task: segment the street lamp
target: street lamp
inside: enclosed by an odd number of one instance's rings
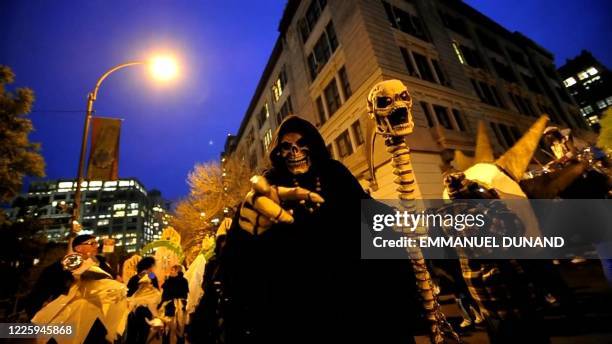
[[[148,65],[151,73],[154,78],[162,81],[166,81],[175,78],[178,73],[178,68],[175,60],[169,57],[163,56],[157,56],[148,61],[133,61],[120,64],[113,67],[106,71],[97,81],[93,89],[88,95],[86,111],[77,173],[77,183],[74,198],[74,203],[71,221],[71,232],[76,234],[80,229],[80,225],[78,221],[80,213],[81,199],[81,185],[83,182],[83,170],[90,124],[93,111],[93,106],[96,99],[100,87],[103,81],[111,74],[116,71],[127,67],[139,65]]]

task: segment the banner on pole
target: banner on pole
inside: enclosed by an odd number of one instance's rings
[[[91,146],[87,171],[87,179],[92,180],[118,180],[119,143],[121,122],[120,119],[103,118],[99,117],[92,117],[92,124]]]

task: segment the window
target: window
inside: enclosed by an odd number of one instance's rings
[[[605,101],[603,100],[599,100],[601,101],[597,101],[596,106],[597,104],[598,109],[602,109],[606,107],[607,106]]]
[[[261,128],[269,116],[269,110],[268,105],[269,104],[265,103],[260,112],[258,118],[258,122],[259,128]]]
[[[320,71],[327,62],[337,47],[338,43],[335,31],[332,22],[330,21],[319,39],[316,43],[312,52],[308,56],[308,62],[311,79],[314,80]]]
[[[466,128],[464,120],[463,115],[460,111],[456,109],[452,109],[452,113],[458,128],[461,131],[466,131]]]
[[[521,96],[510,93],[508,93],[509,98],[510,98],[518,112],[524,115],[532,116],[536,116],[536,114],[534,110],[530,100]]]
[[[434,123],[427,103],[423,101],[421,101],[420,104],[422,108],[424,114],[429,128],[434,126]]]
[[[470,38],[464,21],[460,18],[455,16],[448,13],[440,12],[440,16],[444,25],[449,29],[465,37]]]
[[[353,149],[352,147],[348,130],[346,130],[336,138],[336,144],[338,148],[339,156],[342,158],[346,157],[352,154],[353,153]]]
[[[329,117],[333,116],[333,114],[337,111],[341,104],[341,101],[336,81],[337,80],[333,79],[331,81],[324,90],[324,95],[328,111]]]
[[[419,77],[411,61],[409,53],[405,48],[401,47],[400,46],[400,51],[410,76]]]
[[[420,75],[422,79],[432,82],[435,82],[435,80],[431,69],[429,65],[426,57],[420,54],[416,53],[413,52],[412,54],[418,70]]]
[[[498,76],[503,79],[509,82],[515,82],[518,80],[517,79],[512,70],[509,66],[500,62],[496,59],[492,57],[491,61]]]
[[[272,87],[272,92],[275,103],[279,100],[282,95],[286,85],[287,81],[286,72],[285,73],[285,68],[283,67],[280,72]]]
[[[608,97],[607,96],[606,101],[607,105],[612,105],[612,96]]]
[[[272,140],[272,131],[271,129],[267,129],[264,135],[263,144],[264,152],[268,152],[270,144],[271,144]]]
[[[325,111],[323,105],[323,103],[321,97],[317,97],[316,101],[317,113],[319,121],[319,122],[321,125],[325,123],[326,121]]]
[[[466,46],[461,45],[460,44],[459,49],[467,64],[471,67],[476,68],[487,69],[485,64],[481,58],[479,53],[475,50]]]
[[[253,170],[257,167],[257,158],[256,154],[252,154],[250,157],[249,162],[250,169]]]
[[[525,74],[521,73],[521,76],[524,82],[527,86],[530,91],[542,94],[542,91],[540,87],[535,78]]]
[[[527,63],[526,63],[524,55],[521,53],[512,49],[507,49],[508,53],[510,56],[511,60],[515,63],[524,67],[527,67]]]
[[[361,146],[364,142],[364,140],[361,128],[360,121],[358,120],[351,125],[351,129],[356,142],[356,146]]]
[[[426,34],[425,27],[421,19],[417,16],[409,13],[396,7],[391,5],[385,1],[382,1],[385,11],[390,22],[392,27],[425,41],[429,41],[428,35]]]
[[[482,31],[478,30],[477,35],[481,44],[485,47],[495,52],[503,55],[503,53],[500,46],[499,46],[498,42],[494,37],[490,36]]]
[[[481,101],[487,104],[499,107],[503,107],[504,105],[501,100],[498,93],[496,87],[488,84],[484,82],[471,79],[472,84],[477,94]]]
[[[309,6],[306,11],[306,14],[299,22],[300,33],[303,41],[305,42],[308,38],[312,30],[316,24],[322,12],[326,5],[327,0],[313,0]]]
[[[452,44],[453,49],[460,63],[465,65],[466,63],[465,57],[464,57],[462,52],[458,43],[453,41]]]
[[[507,145],[507,147],[509,147],[513,146],[516,141],[508,126],[501,124],[498,123],[497,125],[499,129],[499,130],[503,137]]]
[[[588,105],[590,106],[587,106],[583,108],[581,108],[581,112],[584,114],[589,114],[593,112],[593,110],[592,106]]]
[[[434,68],[434,70],[438,78],[439,82],[443,85],[450,86],[450,83],[446,77],[438,61],[432,58],[431,62]]]
[[[451,130],[453,129],[450,119],[448,115],[448,109],[445,107],[438,105],[433,105],[434,113],[436,114],[436,118],[439,124],[445,128]]]
[[[565,86],[565,87],[569,87],[575,84],[576,84],[576,80],[572,77],[568,77],[570,78],[565,79],[563,82]]]
[[[597,75],[598,71],[595,67],[591,67],[587,69],[586,72],[588,74],[591,76]]]
[[[587,72],[583,71],[579,73],[578,72],[578,76],[579,80],[583,80],[588,78],[589,77]]]
[[[288,116],[293,113],[291,98],[289,95],[286,100],[281,107],[279,113],[280,114],[279,119],[280,119],[279,123],[283,121],[282,120]]]
[[[254,133],[253,129],[251,129],[247,136],[247,137],[246,141],[248,146],[252,145],[254,141]]]
[[[338,73],[342,87],[342,89],[344,94],[345,102],[352,94],[352,92],[346,71],[345,67],[343,66],[339,71],[339,73]]]

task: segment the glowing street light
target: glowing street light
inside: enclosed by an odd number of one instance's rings
[[[102,83],[109,75],[118,70],[129,66],[144,65],[148,66],[152,76],[159,81],[168,81],[177,77],[179,69],[176,60],[168,56],[156,56],[147,61],[133,61],[120,64],[113,67],[106,71],[97,81],[93,89],[88,95],[85,121],[83,131],[80,154],[77,173],[77,183],[74,198],[73,212],[71,220],[71,230],[73,234],[80,229],[80,225],[78,221],[80,213],[81,193],[81,185],[83,181],[83,167],[85,158],[88,134],[93,110],[93,106],[96,99],[100,87]]]

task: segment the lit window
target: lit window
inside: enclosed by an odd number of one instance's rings
[[[122,187],[126,186],[130,186],[130,181],[126,180],[123,180],[119,181],[119,186]]]
[[[581,109],[581,112],[584,114],[589,114],[593,112],[593,110],[591,106],[589,106],[591,105],[587,106]]]
[[[113,210],[120,210],[125,209],[126,205],[124,204],[114,204],[113,206]]]
[[[115,211],[114,217],[124,217],[125,215],[125,211],[117,211],[116,213]]]
[[[73,186],[73,182],[61,182],[58,184],[58,188],[72,188]]]
[[[601,100],[599,102],[598,100],[596,104],[598,108],[598,109],[602,109],[606,107],[607,106],[605,101]]]
[[[595,75],[599,72],[598,71],[595,67],[591,67],[587,69],[586,72],[587,73],[591,76]]]
[[[576,80],[572,77],[565,79],[563,82],[565,86],[565,87],[569,87],[575,84],[576,84]]]
[[[452,45],[456,55],[459,60],[461,64],[466,64],[465,59],[460,49],[459,45],[455,42],[453,40]],[[572,77],[571,79],[573,79]],[[575,84],[575,81],[574,82]]]
[[[606,101],[607,105],[612,105],[612,96],[608,97],[607,96]]]
[[[107,187],[116,187],[117,185],[117,181],[108,181],[104,183],[104,186]]]
[[[266,152],[268,151],[270,144],[272,140],[272,131],[273,130],[269,129],[265,132],[264,139],[264,148]]]
[[[99,220],[97,223],[98,226],[102,226],[107,225],[109,224],[109,220],[107,219],[103,220]]]
[[[579,73],[578,74],[578,78],[581,80],[587,79],[590,76],[586,73],[588,72],[583,71]]]
[[[102,185],[102,181],[91,181],[89,184],[90,187],[101,187]]]
[[[595,124],[599,123],[599,119],[598,116],[592,116],[588,118],[589,123],[591,124]]]

